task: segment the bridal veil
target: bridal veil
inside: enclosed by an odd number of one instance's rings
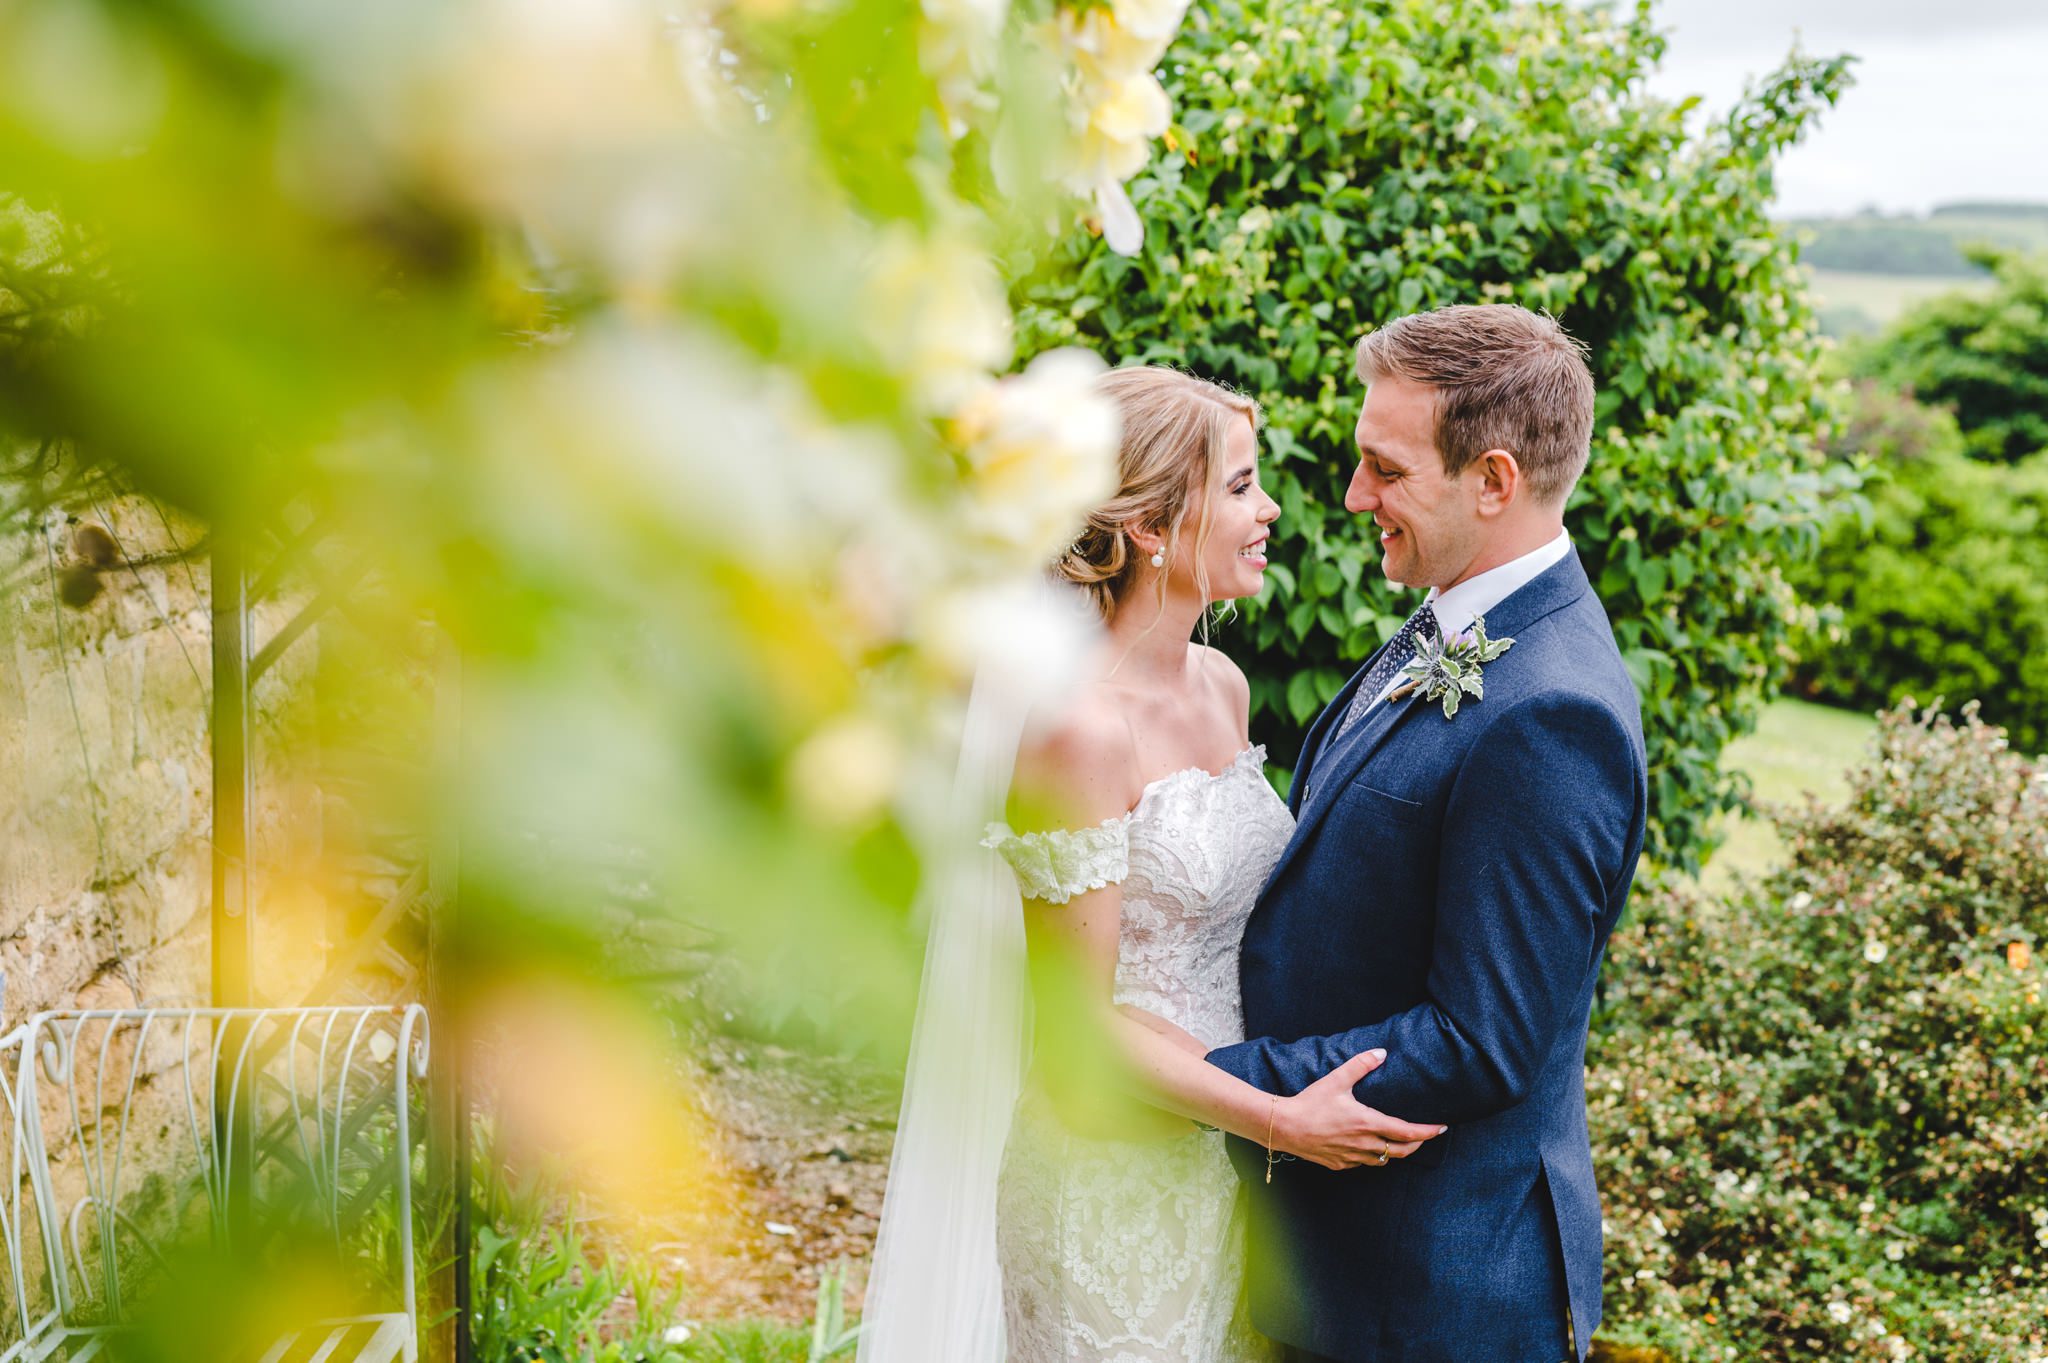
[[[1002,1283],[996,1256],[996,1195],[1004,1146],[1027,1063],[1029,1004],[1021,898],[1014,875],[997,854],[979,845],[984,826],[1001,816],[1025,725],[1033,710],[1067,684],[1086,631],[1072,594],[1047,586],[988,608],[949,799],[926,836],[920,910],[929,925],[919,999],[885,1200],[867,1293],[856,1363],[1004,1363]]]

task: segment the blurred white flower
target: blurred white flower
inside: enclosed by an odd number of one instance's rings
[[[1884,1251],[1885,1258],[1892,1262],[1899,1262],[1903,1260],[1909,1247],[1902,1241],[1894,1240],[1886,1244]]]
[[[1107,366],[1091,352],[1068,348],[1040,354],[1021,374],[990,383],[966,402],[955,415],[954,433],[969,462],[964,515],[969,531],[1035,561],[1048,561],[1071,541],[1087,509],[1113,494],[1120,421],[1114,403],[1097,391],[1094,382]]]
[[[8,6],[5,44],[0,46],[0,79],[5,81],[15,112],[25,112],[36,128],[66,148],[95,157],[121,156],[124,148],[145,140],[164,111],[168,81],[160,60],[147,45],[126,37],[99,5],[58,5]]]
[[[1186,12],[1186,0],[1117,0],[1112,6],[1061,12],[1057,25],[1058,40],[1074,71],[1069,86],[1071,136],[1062,180],[1073,193],[1093,197],[1109,245],[1122,254],[1134,254],[1142,243],[1142,226],[1121,185],[1146,165],[1155,140],[1167,132],[1172,118],[1171,101],[1153,72]]]
[[[1067,176],[1070,189],[1085,193],[1102,183],[1120,183],[1139,172],[1149,159],[1152,141],[1165,132],[1171,121],[1171,104],[1158,80],[1147,71],[1096,85],[1086,104],[1085,117],[1072,152],[1073,160]]]
[[[964,585],[933,599],[917,640],[923,654],[949,666],[957,677],[975,676],[1004,689],[1006,710],[1016,713],[1057,709],[1057,702],[1078,679],[1086,647],[1101,625],[1080,594],[1038,577],[1021,581],[1010,579]]]
[[[577,571],[597,546],[633,580],[665,600],[670,575],[692,575],[710,561],[742,566],[749,576],[840,588],[832,619],[851,634],[889,632],[910,618],[913,598],[945,571],[934,512],[907,487],[896,442],[879,430],[833,423],[792,376],[695,330],[596,321],[586,324],[574,345],[480,373],[465,409],[486,458],[499,466],[490,482],[501,498],[478,512],[520,549]]]
[[[1864,959],[1871,964],[1878,964],[1883,962],[1888,954],[1888,947],[1884,942],[1873,939],[1866,943],[1863,953]]]
[[[1834,1301],[1827,1304],[1827,1312],[1831,1319],[1839,1324],[1846,1324],[1854,1317],[1854,1310],[1849,1304],[1839,1301]]]
[[[897,736],[872,719],[856,715],[830,723],[799,746],[789,762],[788,779],[792,800],[820,823],[839,826],[855,826],[876,816],[896,790],[905,755]]]
[[[1099,7],[1079,13],[1064,8],[1059,15],[1057,32],[1062,49],[1074,63],[1080,83],[1110,83],[1134,75],[1150,73],[1157,66],[1172,38],[1171,31],[1162,36],[1146,36],[1121,25],[1112,9]]]
[[[1154,40],[1162,44],[1169,42],[1180,26],[1189,7],[1189,0],[1112,0],[1111,11],[1117,26],[1135,37]]]
[[[1134,255],[1143,247],[1143,222],[1122,184],[1111,181],[1096,185],[1094,199],[1104,238],[1113,251],[1126,256]]]
[[[872,334],[886,359],[909,378],[912,394],[925,411],[936,414],[953,410],[1009,360],[1012,351],[1011,318],[999,277],[986,254],[969,241],[945,231],[927,240],[905,226],[885,237],[870,268],[866,290]]]
[[[959,138],[969,131],[972,114],[994,107],[994,93],[987,88],[1008,10],[1007,0],[921,0],[924,21],[919,30],[920,63],[935,83],[950,137]]]
[[[688,12],[664,20],[646,0],[465,0],[432,13],[399,65],[344,71],[362,119],[413,173],[450,188],[486,212],[508,214],[581,263],[595,263],[638,290],[659,289],[713,222],[714,204],[728,209],[718,188],[720,143],[704,136],[706,114],[732,102],[729,90],[710,68],[715,46]]]

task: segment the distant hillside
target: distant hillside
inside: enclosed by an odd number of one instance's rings
[[[1810,268],[1823,331],[1838,337],[1879,331],[1910,305],[1944,292],[1982,288],[1989,284],[1989,274],[1968,261],[1963,249],[1978,242],[2048,254],[2048,203],[1973,201],[1940,205],[1925,216],[1868,212],[1845,217],[1785,219],[1785,225],[1801,229],[1809,238],[1800,258]]]
[[[2037,220],[2048,219],[2048,204],[2016,201],[1968,201],[1936,206],[1930,214],[1936,218],[1948,216],[2012,218]]]
[[[2028,251],[2048,251],[2048,204],[1973,202],[1942,205],[1925,216],[1864,213],[1848,217],[1788,220],[1788,224],[1808,231],[1812,238],[1802,255],[1808,264],[1823,270],[1909,276],[1974,277],[1983,273],[1964,256],[1963,247],[1981,242]]]

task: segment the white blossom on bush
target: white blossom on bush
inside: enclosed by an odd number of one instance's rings
[[[928,241],[907,226],[888,233],[876,253],[866,288],[872,330],[895,370],[908,377],[914,400],[934,414],[948,412],[987,382],[990,372],[1003,366],[1011,355],[1011,319],[1001,282],[986,253],[961,236],[942,234]]]
[[[1047,562],[1072,540],[1086,509],[1115,491],[1114,457],[1121,426],[1114,404],[1096,390],[1094,381],[1107,366],[1091,352],[1069,348],[1041,354],[1021,373],[989,384],[966,402],[954,416],[954,434],[970,465],[963,516],[970,531],[980,537]]]
[[[1123,185],[1145,165],[1153,141],[1167,132],[1172,116],[1171,104],[1154,71],[1185,14],[1186,0],[1127,0],[1109,7],[1061,13],[1058,29],[1063,47],[1073,65],[1071,136],[1064,178],[1070,190],[1093,199],[1107,243],[1120,254],[1134,254],[1142,245],[1143,227]]]

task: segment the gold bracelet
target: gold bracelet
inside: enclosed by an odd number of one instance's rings
[[[1269,1128],[1266,1143],[1267,1157],[1265,1175],[1265,1182],[1270,1186],[1273,1167],[1277,1161],[1272,1147],[1277,1109],[1278,1095],[1271,1095],[1269,1103]]]

